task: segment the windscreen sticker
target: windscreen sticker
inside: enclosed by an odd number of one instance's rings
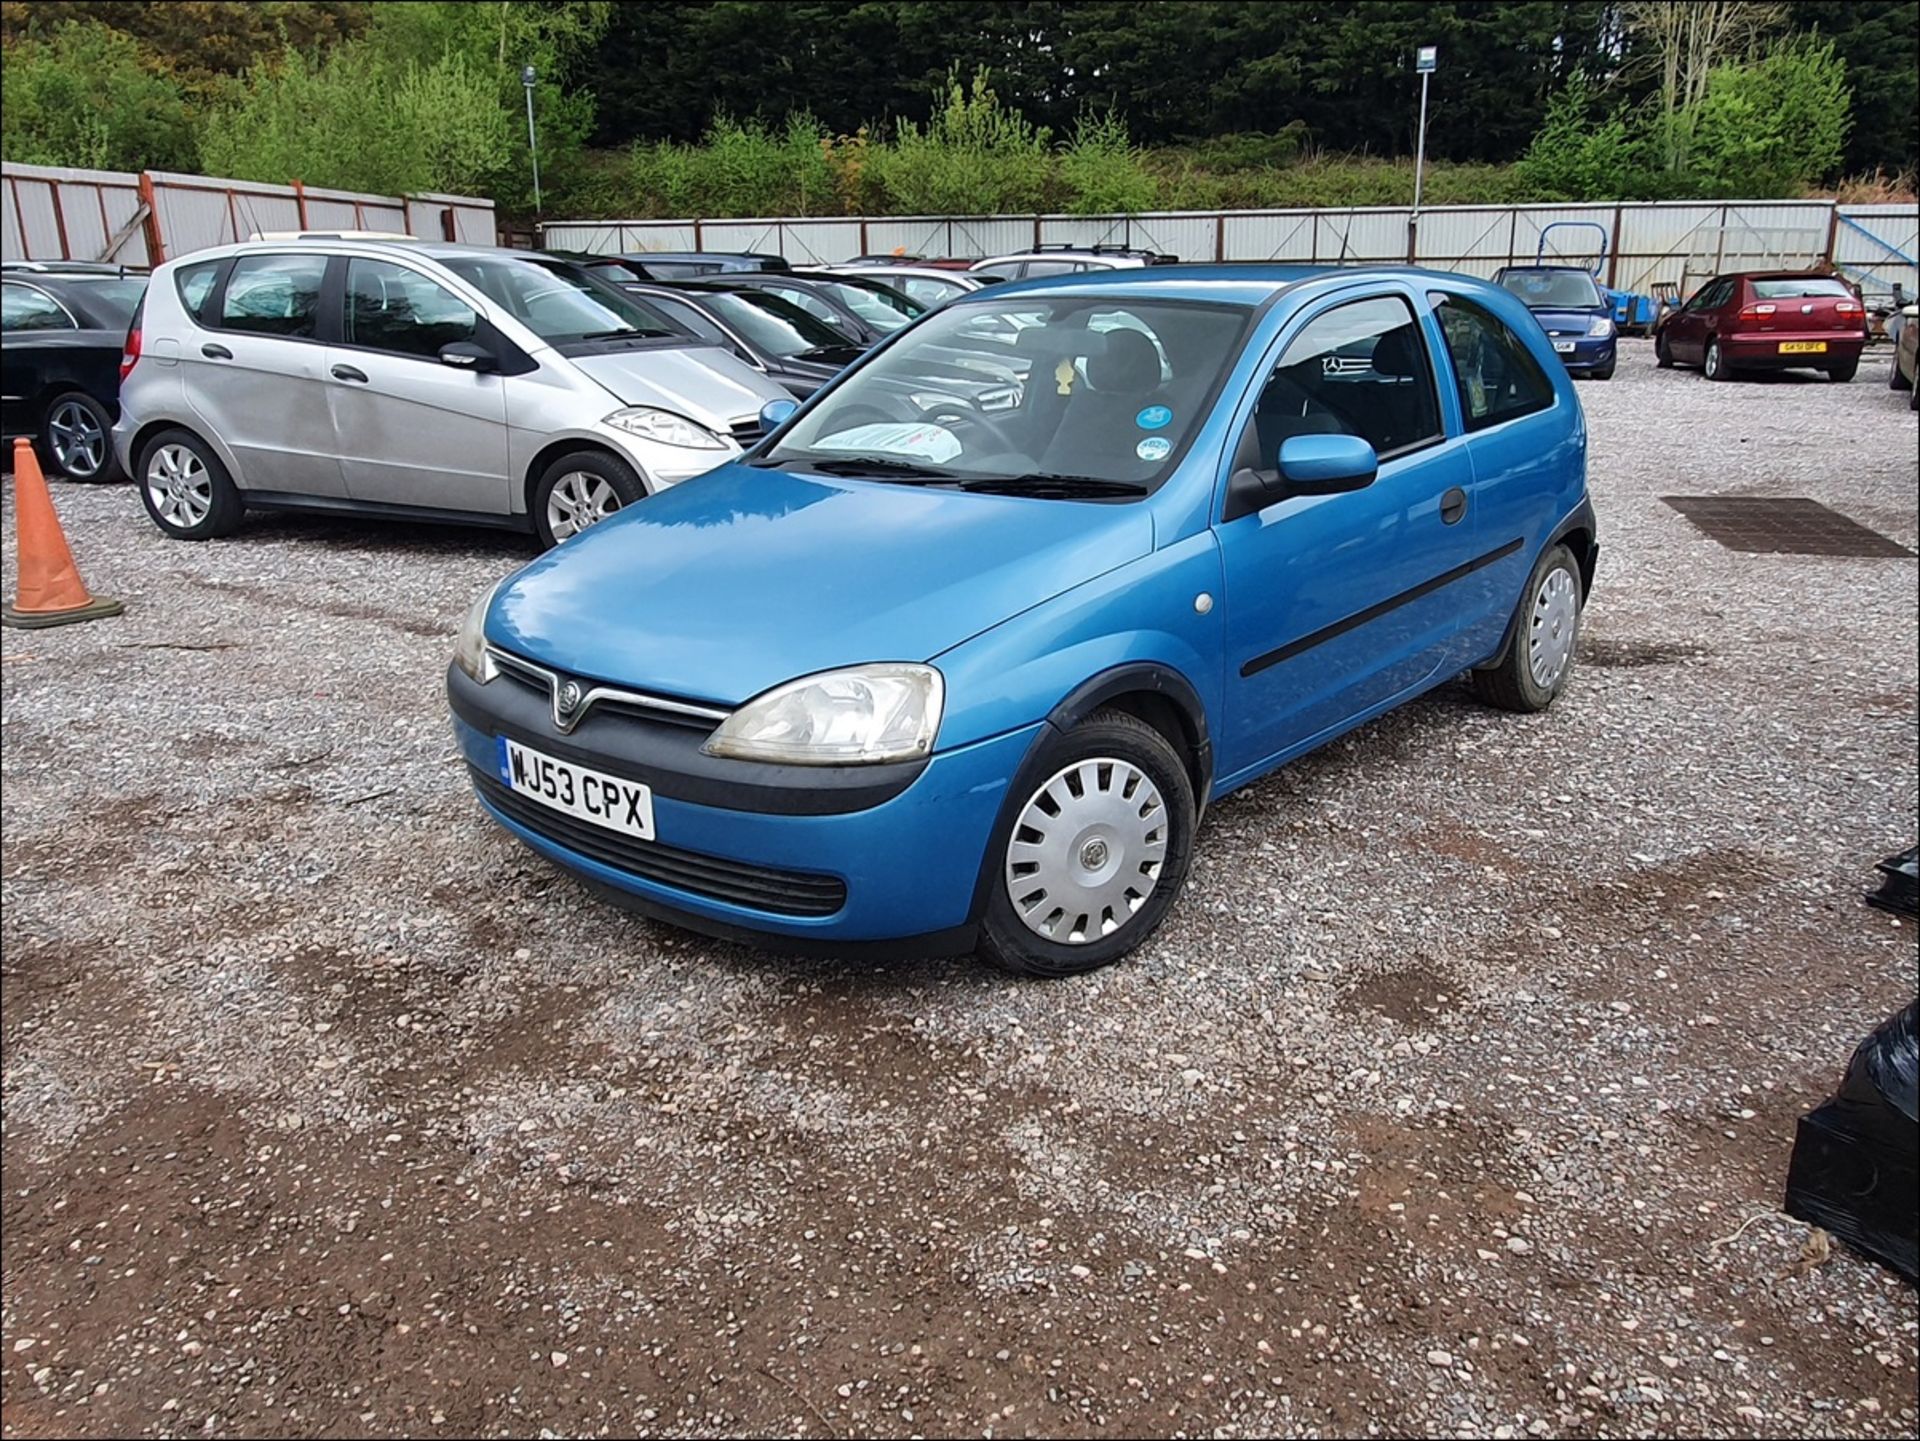
[[[1140,441],[1136,447],[1136,455],[1143,460],[1154,462],[1162,461],[1170,454],[1172,447],[1171,443],[1167,438],[1159,436],[1151,436]]]
[[[1143,408],[1136,414],[1136,423],[1139,428],[1146,430],[1157,430],[1166,427],[1174,416],[1170,408],[1163,405],[1155,405]]]
[[[919,422],[897,422],[860,425],[815,441],[817,448],[884,456],[897,455],[938,462],[950,461],[962,454],[962,446],[950,430],[938,425]]]

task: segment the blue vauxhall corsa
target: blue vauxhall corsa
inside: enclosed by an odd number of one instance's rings
[[[771,433],[746,456],[623,510],[510,576],[471,608],[447,679],[457,738],[484,808],[525,843],[626,905],[698,930],[790,949],[956,953],[971,949],[1016,972],[1057,977],[1111,963],[1150,936],[1179,896],[1204,804],[1463,672],[1493,705],[1538,712],[1566,688],[1597,553],[1582,411],[1563,365],[1518,298],[1484,281],[1416,270],[1217,266],[1106,272],[990,288],[952,302],[904,329],[787,418],[770,402]],[[1013,375],[1018,402],[983,411],[936,388],[953,373]]]

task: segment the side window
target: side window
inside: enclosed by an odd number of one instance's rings
[[[1054,260],[1032,260],[1025,263],[1024,277],[1033,278],[1075,273],[1084,269],[1082,265],[1073,262]]]
[[[194,321],[204,323],[206,319],[204,310],[224,261],[208,261],[181,267],[175,271],[176,288],[183,306]]]
[[[1470,432],[1548,408],[1555,402],[1552,384],[1526,347],[1499,319],[1478,306],[1452,295],[1432,294],[1431,298],[1451,357],[1466,430]]]
[[[322,254],[284,255],[245,255],[234,263],[223,297],[219,324],[225,329],[278,336],[310,338],[315,337],[320,293],[328,259]]]
[[[61,306],[45,293],[33,287],[15,284],[0,287],[4,302],[0,304],[0,329],[8,333],[30,331],[66,330],[75,328],[74,321]]]
[[[1382,296],[1346,303],[1317,315],[1290,341],[1258,397],[1253,422],[1261,468],[1273,468],[1283,441],[1305,434],[1348,434],[1365,439],[1383,458],[1440,439],[1442,432],[1431,362],[1410,304],[1398,297]]]
[[[908,297],[927,307],[934,307],[953,297],[958,287],[924,277],[904,277],[901,283]]]
[[[429,277],[395,263],[354,258],[348,262],[344,343],[410,356],[436,358],[444,345],[474,339],[478,319],[473,309]]]
[[[850,335],[854,334],[852,324],[826,303],[808,291],[775,287],[766,287],[770,292],[834,327],[838,331]]]
[[[1005,280],[1019,277],[1022,268],[1020,262],[1007,262],[980,267],[970,272],[984,277],[989,276],[999,280]]]

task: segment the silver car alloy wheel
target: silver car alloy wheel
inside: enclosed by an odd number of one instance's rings
[[[1575,644],[1579,615],[1578,587],[1572,575],[1564,567],[1556,566],[1544,578],[1536,594],[1531,610],[1528,644],[1529,667],[1534,684],[1543,691],[1551,690],[1567,667]]]
[[[168,523],[182,529],[191,529],[206,520],[213,506],[212,479],[201,458],[185,446],[174,444],[160,447],[149,462],[145,483],[157,513]]]
[[[619,495],[605,478],[587,471],[572,471],[562,476],[551,488],[547,503],[547,519],[549,528],[556,541],[564,540],[602,520],[620,508],[621,502]]]
[[[90,479],[104,468],[106,449],[106,434],[85,406],[76,400],[66,400],[55,407],[48,415],[48,436],[55,461],[66,474],[77,479]]]
[[[1054,774],[1026,803],[1010,836],[1004,868],[1008,897],[1024,924],[1039,937],[1061,944],[1082,945],[1111,934],[1125,924],[1153,893],[1165,860],[1169,836],[1169,812],[1156,786],[1143,770],[1125,759],[1098,757],[1078,761]]]

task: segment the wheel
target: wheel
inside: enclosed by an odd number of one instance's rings
[[[1909,411],[1920,410],[1920,386],[1910,384],[1909,405]]]
[[[988,892],[978,949],[984,958],[1008,971],[1036,977],[1061,977],[1093,971],[1132,951],[1156,929],[1175,900],[1187,874],[1196,819],[1194,793],[1184,762],[1164,735],[1122,711],[1100,711],[1073,730],[1049,742],[1042,760],[1043,782],[1024,798],[987,858]]]
[[[1856,377],[1860,359],[1856,356],[1826,367],[1826,372],[1832,381],[1839,383],[1851,382]]]
[[[1894,391],[1909,390],[1914,389],[1914,382],[1902,373],[1899,363],[1899,359],[1896,354],[1890,367],[1888,387]]]
[[[57,396],[46,408],[39,447],[43,460],[54,470],[77,482],[112,480],[117,474],[110,438],[111,420],[104,407],[84,392],[74,391]]]
[[[531,506],[540,542],[549,549],[648,494],[637,472],[624,461],[604,451],[584,450],[561,455],[546,468],[535,488]]]
[[[1572,674],[1582,607],[1582,580],[1576,560],[1564,544],[1548,548],[1529,578],[1506,656],[1493,668],[1471,671],[1471,682],[1479,698],[1499,708],[1524,713],[1544,711],[1566,687]]]
[[[142,449],[138,462],[140,491],[148,513],[163,532],[175,539],[202,540],[227,535],[237,528],[244,514],[244,505],[223,463],[201,439],[184,429],[169,429],[153,437]]]
[[[1596,380],[1609,380],[1614,376],[1617,365],[1617,359],[1608,362],[1604,367],[1596,368],[1589,372],[1589,378]]]
[[[1668,335],[1664,329],[1655,334],[1655,352],[1657,368],[1668,369],[1675,366]]]
[[[1733,378],[1732,368],[1724,360],[1719,341],[1715,338],[1709,341],[1706,348],[1703,364],[1703,373],[1706,378],[1713,381],[1726,381]]]

